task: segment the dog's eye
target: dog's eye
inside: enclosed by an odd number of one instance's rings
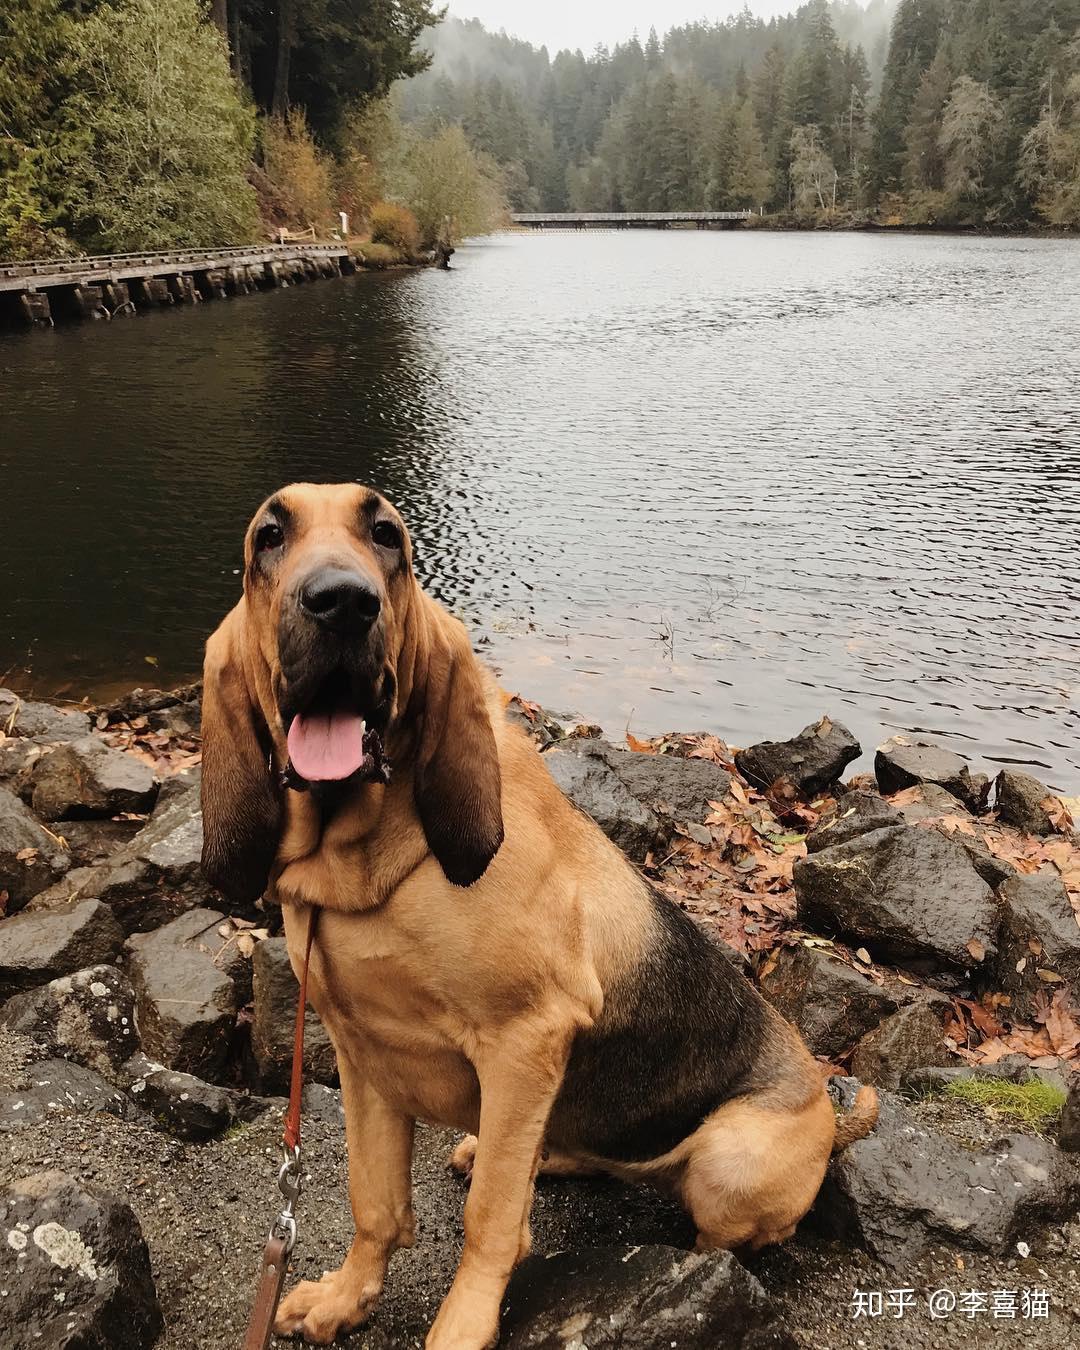
[[[284,542],[284,534],[280,526],[272,522],[263,526],[257,531],[255,539],[255,552],[260,553],[272,551],[282,546]]]
[[[375,522],[372,531],[372,538],[376,544],[389,549],[400,549],[402,541],[400,531],[390,520],[380,520]]]

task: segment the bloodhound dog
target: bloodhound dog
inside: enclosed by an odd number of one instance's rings
[[[309,905],[322,911],[310,972],[310,997],[338,1052],[356,1237],[340,1269],[295,1288],[281,1305],[276,1329],[323,1345],[367,1318],[379,1298],[391,1252],[415,1240],[409,1181],[415,1120],[468,1132],[450,1162],[470,1174],[462,1261],[425,1343],[429,1350],[480,1350],[495,1343],[507,1278],[530,1247],[529,1214],[536,1171],[601,1171],[657,1183],[678,1195],[697,1226],[699,1248],[757,1247],[787,1238],[815,1199],[832,1149],[870,1131],[878,1108],[869,1088],[838,1126],[818,1067],[795,1032],[677,907],[655,891],[593,823],[560,793],[529,738],[506,719],[501,692],[475,659],[464,627],[422,591],[413,575],[409,535],[397,511],[377,492],[357,486],[297,484],[276,493],[260,507],[246,535],[243,596],[208,642],[205,660],[203,793],[206,873],[229,897],[246,902],[266,893],[281,904],[291,960],[300,968]]]

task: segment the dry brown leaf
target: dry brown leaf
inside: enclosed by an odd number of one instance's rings
[[[1040,968],[1036,973],[1038,978],[1045,983],[1050,984],[1065,984],[1064,978],[1058,973],[1050,969]]]
[[[657,753],[658,747],[654,742],[637,738],[628,729],[625,734],[625,740],[630,750],[638,752],[653,754]]]

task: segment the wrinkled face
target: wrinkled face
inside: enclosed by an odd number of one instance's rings
[[[295,484],[269,498],[254,517],[245,540],[245,597],[258,618],[264,657],[274,675],[274,690],[295,773],[312,782],[344,780],[357,772],[365,757],[364,737],[383,732],[391,714],[396,690],[395,669],[402,623],[412,589],[411,548],[406,529],[394,508],[374,490],[358,486]]]

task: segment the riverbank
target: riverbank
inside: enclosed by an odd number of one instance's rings
[[[169,305],[189,305],[364,271],[381,271],[430,266],[447,266],[453,250],[441,245],[420,255],[382,242],[361,240],[335,243],[267,244],[224,249],[194,249],[0,264],[0,327],[50,327],[58,320],[107,320]]]
[[[560,1304],[636,1326],[630,1345],[711,1345],[727,1325],[725,1344],[888,1349],[894,1319],[854,1318],[853,1290],[913,1289],[904,1336],[912,1345],[976,1347],[1022,1334],[1033,1344],[1066,1341],[1077,1329],[1080,1222],[1076,1069],[1080,1056],[1080,848],[1069,802],[1022,773],[1004,771],[993,785],[947,751],[895,742],[877,750],[874,774],[841,780],[861,749],[849,730],[825,717],[792,739],[733,750],[716,737],[679,734],[618,746],[516,698],[506,710],[532,737],[558,784],[801,1030],[843,1100],[856,1078],[878,1085],[884,1104],[879,1129],[835,1160],[816,1207],[792,1243],[743,1265],[715,1255],[687,1264],[692,1233],[670,1202],[610,1182],[543,1179],[534,1218],[536,1252],[578,1251],[559,1267]],[[192,687],[170,693],[137,693],[107,706],[55,708],[0,694],[0,889],[7,897],[0,933],[0,1012],[6,1047],[0,1069],[0,1125],[10,1144],[2,1200],[12,1233],[37,1231],[44,1214],[131,1275],[115,1298],[129,1311],[114,1350],[157,1345],[173,1350],[224,1350],[238,1341],[268,1217],[295,988],[273,908],[230,914],[200,876],[199,693]],[[395,1260],[384,1303],[355,1346],[418,1346],[458,1258],[463,1184],[444,1167],[453,1137],[422,1129],[416,1162],[419,1246]],[[308,1276],[336,1263],[349,1239],[344,1148],[332,1050],[312,1018],[308,1050],[307,1185],[294,1270]],[[10,1325],[39,1329],[104,1317],[104,1289],[15,1241],[0,1250]],[[549,1346],[547,1265],[537,1256],[515,1277],[502,1345]],[[931,1322],[925,1297],[936,1289],[985,1291],[986,1309]],[[1015,1322],[993,1318],[989,1300],[995,1291],[1015,1291]],[[26,1177],[61,1169],[69,1179],[27,1184]],[[588,1344],[607,1345],[601,1319]]]

